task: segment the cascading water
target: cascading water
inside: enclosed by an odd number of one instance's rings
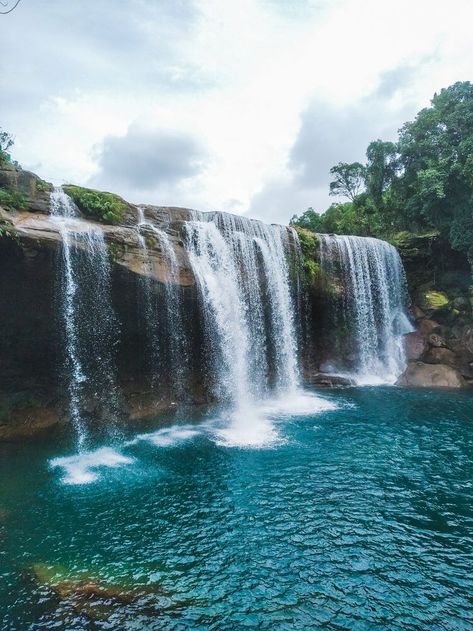
[[[149,268],[144,279],[145,298],[147,325],[149,333],[154,376],[154,385],[157,385],[160,364],[159,351],[159,322],[158,318],[159,306],[157,300],[153,298],[152,280],[149,275],[153,272],[145,237],[142,233],[147,231],[158,242],[166,268],[168,276],[167,281],[164,285],[164,296],[165,326],[163,332],[166,338],[170,370],[167,371],[170,376],[171,386],[173,394],[182,402],[183,398],[183,382],[185,377],[186,359],[186,338],[183,328],[183,308],[181,292],[179,281],[179,266],[175,250],[168,234],[158,228],[150,221],[145,218],[144,209],[138,208],[138,233],[141,246],[145,254],[145,261]]]
[[[62,255],[59,261],[58,271],[60,292],[61,317],[64,333],[70,416],[76,431],[79,449],[83,447],[87,437],[87,427],[86,418],[91,411],[105,420],[108,428],[114,428],[117,419],[119,407],[115,381],[114,348],[117,341],[117,324],[111,302],[110,269],[103,232],[99,226],[94,226],[79,219],[77,210],[69,196],[60,188],[55,188],[51,195],[51,214],[58,225],[62,241]]]
[[[323,235],[319,234],[321,268],[327,283],[334,287],[338,285],[341,295],[336,302],[335,312],[330,315],[340,329],[345,332],[345,346],[351,349],[353,372],[357,381],[364,383],[394,383],[405,367],[405,357],[402,336],[412,330],[406,311],[408,296],[405,274],[399,254],[393,246],[380,239],[352,236]]]
[[[208,343],[211,349],[215,396],[220,402],[229,404],[242,431],[248,433],[255,429],[252,411],[256,403],[271,395],[294,394],[299,386],[299,374],[296,329],[288,266],[289,230],[281,226],[268,226],[260,222],[222,213],[196,214],[194,220],[186,224],[186,247],[200,292]]]
[[[138,240],[144,256],[144,275],[140,278],[141,286],[141,296],[143,307],[146,337],[146,351],[150,364],[151,384],[152,388],[156,388],[158,384],[160,371],[159,344],[159,328],[157,304],[157,299],[153,289],[153,279],[154,269],[149,254],[148,247],[145,236],[142,233],[142,227],[149,226],[145,219],[143,208],[138,207],[137,230]]]

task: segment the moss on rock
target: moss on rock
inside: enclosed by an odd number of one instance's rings
[[[316,283],[320,275],[320,264],[316,259],[319,242],[317,235],[308,229],[295,225],[294,228],[298,235],[303,261],[306,283],[311,286]]]
[[[450,304],[450,300],[445,292],[432,290],[428,290],[421,293],[419,297],[419,305],[424,311],[429,312],[442,310],[446,310]]]
[[[124,215],[128,207],[126,202],[120,197],[112,193],[99,191],[74,185],[67,185],[63,187],[65,192],[71,197],[81,212],[88,216],[97,220],[103,223],[116,224],[123,220]]]

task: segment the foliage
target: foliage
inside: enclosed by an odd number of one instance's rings
[[[0,188],[0,206],[1,206],[9,210],[21,210],[26,209],[27,206],[26,199],[22,193],[16,190],[7,188]]]
[[[7,161],[8,151],[14,144],[14,140],[12,135],[5,131],[0,127],[0,163]]]
[[[361,191],[364,185],[365,175],[365,168],[361,163],[357,162],[350,164],[340,162],[330,169],[330,174],[336,177],[330,184],[330,195],[339,196],[344,196],[353,201]]]
[[[301,227],[319,233],[356,234],[367,235],[371,234],[368,216],[364,209],[354,202],[348,202],[341,204],[333,204],[324,214],[319,214],[311,207],[299,217],[294,216],[290,222],[293,227]]]
[[[334,204],[320,215],[311,207],[299,216],[294,216],[290,223],[318,232],[332,232],[343,234],[371,235],[392,240],[401,230],[411,233],[438,233],[455,249],[463,253],[473,265],[473,85],[469,82],[458,82],[434,95],[431,106],[420,111],[414,121],[407,123],[400,129],[398,143],[374,141],[367,147],[367,161],[365,165],[340,163],[330,170],[337,177],[330,185],[330,193],[349,197],[350,202]]]
[[[73,185],[68,185],[63,187],[65,192],[71,197],[79,209],[85,214],[103,223],[117,224],[123,219],[127,207],[126,203],[118,196],[112,193],[98,191]]]
[[[305,280],[308,285],[313,285],[319,276],[320,270],[320,266],[315,259],[316,250],[319,242],[315,234],[310,230],[299,226],[295,226],[295,229],[298,235],[302,256],[305,276]]]
[[[42,178],[36,178],[35,181],[36,190],[42,192],[48,192],[52,190],[53,188],[52,184],[41,179]]]
[[[0,239],[4,238],[8,238],[18,240],[18,236],[15,228],[11,222],[4,217],[0,216]]]

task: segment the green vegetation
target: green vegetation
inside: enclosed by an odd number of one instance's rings
[[[16,190],[8,188],[0,188],[0,206],[8,210],[22,210],[26,209],[27,205],[25,196],[20,192]]]
[[[320,264],[315,259],[316,250],[318,246],[318,240],[315,234],[309,230],[296,224],[294,227],[298,235],[301,248],[305,275],[305,279],[308,285],[313,285],[318,279],[320,272]]]
[[[18,236],[16,230],[11,221],[10,222],[7,218],[0,215],[0,239],[8,238],[11,239],[18,240]]]
[[[42,192],[49,192],[53,190],[53,185],[50,183],[45,181],[40,178],[36,178],[38,179],[35,179],[35,186],[37,191]]]
[[[12,135],[5,131],[0,127],[0,166],[4,162],[9,161],[9,157],[8,150],[14,145],[14,140]]]
[[[98,191],[73,185],[67,185],[63,187],[65,192],[71,197],[81,212],[103,223],[107,223],[114,224],[119,223],[123,218],[128,205],[117,195],[111,193]]]
[[[378,236],[395,242],[401,232],[405,240],[418,235],[437,234],[453,248],[464,254],[473,266],[473,83],[459,82],[434,95],[431,106],[420,111],[414,121],[406,123],[401,129],[397,143],[376,140],[368,145],[366,164],[354,163],[340,163],[330,170],[334,178],[330,185],[330,193],[348,198],[348,202],[334,204],[320,215],[311,207],[299,216],[294,216],[290,223],[317,232]]]

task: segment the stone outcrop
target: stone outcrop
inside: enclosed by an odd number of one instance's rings
[[[57,259],[62,241],[59,222],[49,214],[51,186],[33,174],[10,165],[2,165],[0,169],[0,190],[18,193],[21,209],[0,205],[0,322],[2,329],[0,340],[0,440],[21,440],[41,433],[60,429],[68,423],[67,397],[62,386],[61,372],[64,361],[58,316],[57,291]],[[118,225],[101,224],[112,265],[112,286],[113,300],[120,323],[120,352],[117,356],[122,411],[129,422],[136,423],[155,417],[159,412],[173,409],[172,397],[162,390],[158,394],[150,392],[144,374],[143,350],[147,343],[144,332],[140,330],[139,295],[144,277],[149,277],[154,292],[158,292],[164,284],[178,281],[186,309],[198,340],[200,327],[195,290],[195,281],[183,243],[183,228],[194,212],[183,208],[142,206],[146,219],[168,236],[174,248],[178,265],[178,275],[171,278],[168,259],[162,249],[158,234],[145,228],[140,231],[146,242],[146,252],[140,242],[137,227],[138,207],[129,204],[123,222]],[[207,402],[197,378],[196,385],[186,395],[189,402],[200,404]],[[97,222],[83,217],[72,229],[85,230],[98,226]],[[196,365],[200,360],[200,354],[195,350]]]
[[[47,214],[49,213],[49,201],[52,185],[44,181],[32,172],[25,171],[18,167],[9,163],[2,163],[0,166],[0,188],[17,191],[24,196],[25,206],[32,212]]]
[[[416,259],[411,249],[406,260],[410,282],[410,292],[415,302],[410,312],[416,324],[416,331],[406,336],[405,341],[406,354],[409,364],[405,373],[399,380],[399,384],[432,387],[462,387],[473,384],[473,329],[472,288],[473,282],[467,261],[461,259],[458,253],[446,251],[446,246],[441,244],[434,245],[436,237],[430,237],[429,246],[435,248],[430,259],[426,256],[426,245],[424,241],[423,255]],[[421,272],[416,272],[415,263],[424,265]],[[420,277],[422,281],[420,285],[415,284]],[[429,262],[430,271],[424,267]]]
[[[428,364],[421,362],[411,362],[404,373],[398,380],[397,385],[416,387],[425,387],[436,388],[440,387],[449,388],[464,388],[465,382],[459,371],[452,367],[442,364]]]

